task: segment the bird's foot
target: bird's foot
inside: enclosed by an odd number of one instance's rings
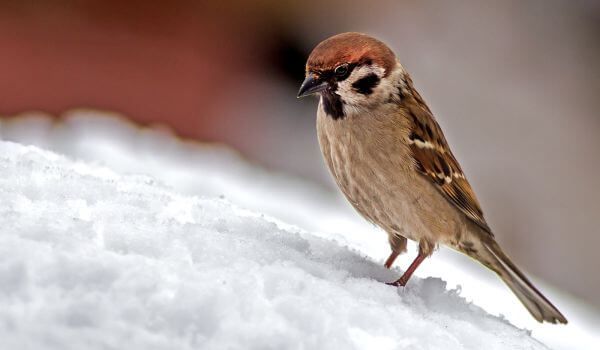
[[[396,287],[402,286],[403,287],[407,284],[408,280],[406,277],[405,279],[403,275],[402,277],[397,280],[393,282],[388,282],[385,284]]]
[[[399,279],[394,282],[390,283],[386,283],[386,284],[394,286],[405,286],[412,275],[416,269],[425,258],[427,256],[419,252],[418,256],[414,260],[409,267]]]

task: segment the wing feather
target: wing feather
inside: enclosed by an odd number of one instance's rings
[[[453,204],[475,223],[487,232],[492,234],[490,229],[485,220],[479,203],[458,162],[451,151],[440,127],[430,110],[414,87],[411,79],[407,76],[405,81],[407,93],[403,102],[412,120],[412,127],[408,141],[411,147],[417,170],[422,174]]]

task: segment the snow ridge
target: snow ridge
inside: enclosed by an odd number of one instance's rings
[[[69,159],[35,147],[0,141],[0,218],[0,349],[420,349],[548,349],[529,334],[465,301],[457,290],[447,290],[445,282],[438,278],[413,279],[405,289],[396,289],[381,283],[397,278],[397,271],[390,271],[357,252],[301,230],[288,227],[260,214],[239,208],[222,199],[183,195],[147,176],[121,175],[110,169]]]

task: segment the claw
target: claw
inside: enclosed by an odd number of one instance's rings
[[[386,285],[388,285],[392,286],[397,287],[401,286],[404,287],[408,281],[404,279],[404,276],[401,277],[401,278],[393,282],[387,282]]]

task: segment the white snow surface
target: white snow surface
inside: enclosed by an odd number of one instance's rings
[[[549,349],[542,342],[556,349],[594,349],[600,342],[600,335],[595,332],[600,319],[593,309],[542,284],[542,288],[570,319],[569,326],[541,325],[533,321],[514,296],[485,269],[465,269],[453,254],[442,250],[421,267],[405,288],[396,289],[382,283],[399,277],[401,269],[387,270],[381,266],[389,251],[384,233],[366,224],[340,200],[322,188],[282,174],[265,171],[224,148],[185,143],[164,132],[139,129],[98,112],[76,111],[66,116],[63,123],[55,126],[44,116],[36,115],[0,124],[0,138],[24,143],[0,142],[0,317],[0,349],[473,349]],[[396,265],[406,267],[415,254],[406,254]]]

